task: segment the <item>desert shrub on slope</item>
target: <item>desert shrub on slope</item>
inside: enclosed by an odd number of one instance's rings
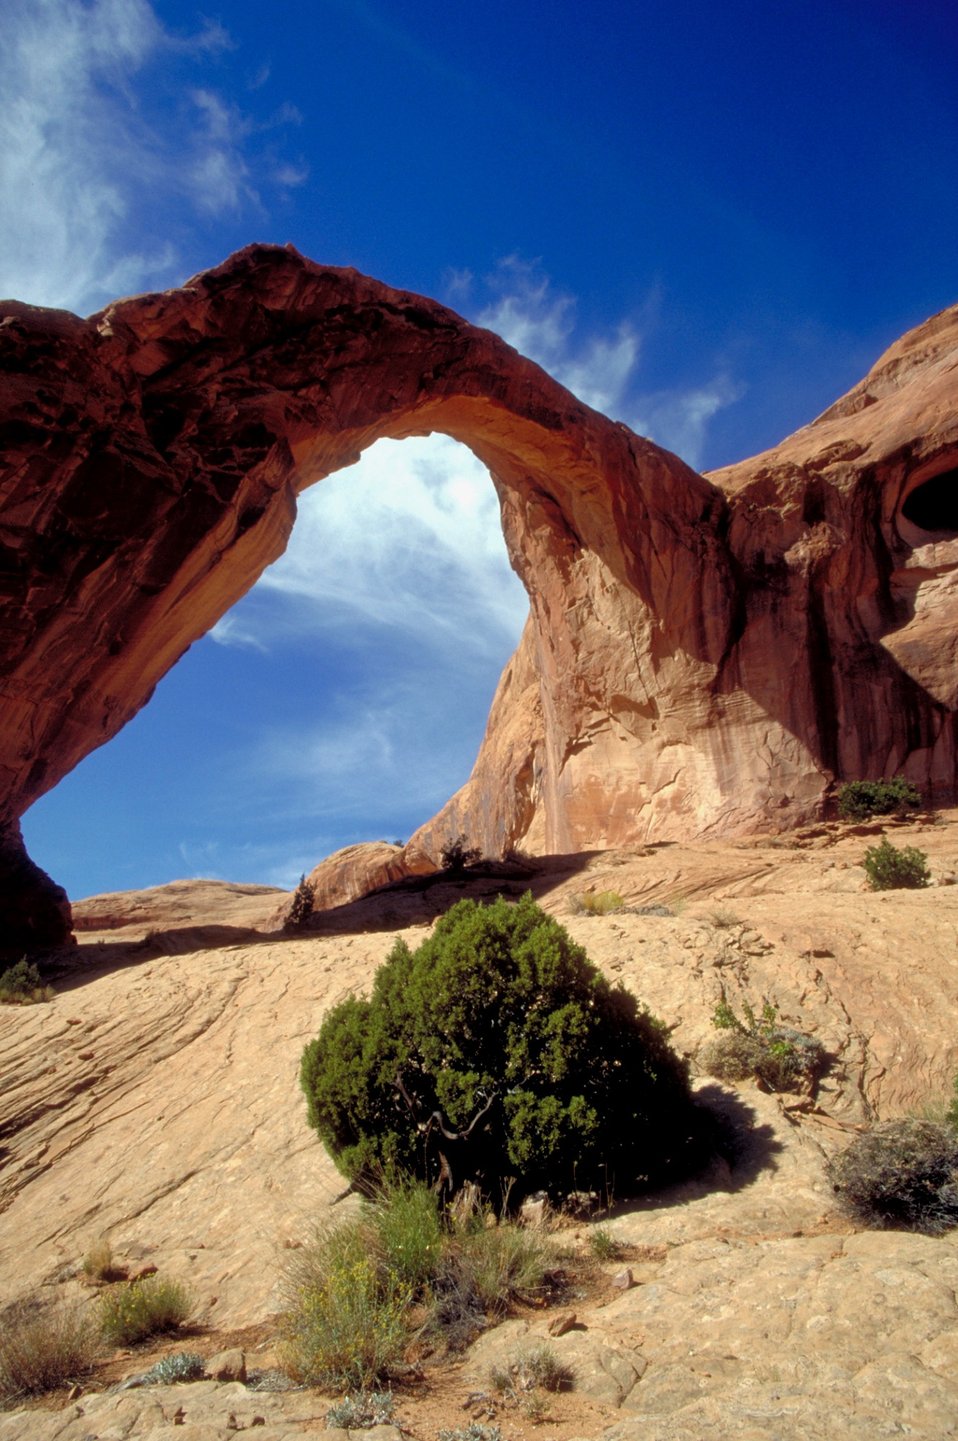
[[[926,853],[914,847],[895,848],[885,837],[879,845],[866,849],[863,862],[870,888],[877,891],[896,889],[914,889],[927,887],[931,880]]]
[[[935,1234],[958,1224],[958,1136],[950,1125],[917,1118],[905,1118],[880,1124],[856,1138],[847,1149],[829,1162],[828,1173],[841,1203],[850,1214],[867,1225],[879,1228],[911,1230]]]
[[[855,821],[867,820],[876,815],[901,814],[918,807],[921,802],[921,795],[915,786],[900,776],[890,780],[849,782],[840,787],[837,797],[839,814],[843,819]]]
[[[609,984],[560,925],[526,896],[518,904],[461,902],[448,912],[414,953],[400,938],[376,976],[370,999],[349,998],[332,1011],[302,1057],[301,1082],[307,1098],[308,1117],[344,1174],[358,1184],[383,1175],[405,1173],[439,1185],[447,1199],[469,1181],[497,1201],[517,1178],[514,1199],[526,1191],[619,1190],[650,1185],[689,1169],[698,1130],[685,1065],[670,1049],[662,1026],[641,1010],[631,993]]]

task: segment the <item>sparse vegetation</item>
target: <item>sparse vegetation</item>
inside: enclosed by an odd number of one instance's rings
[[[12,966],[0,973],[0,1004],[24,1005],[50,1001],[54,995],[53,989],[43,983],[40,973],[36,965],[23,958]]]
[[[461,833],[446,842],[440,850],[440,865],[443,870],[454,873],[461,873],[481,859],[481,852],[480,848],[468,845],[467,837]]]
[[[99,1346],[99,1338],[85,1308],[63,1304],[48,1309],[27,1303],[22,1303],[6,1309],[0,1316],[0,1399],[8,1402],[29,1396],[41,1394],[86,1375],[93,1367]]]
[[[472,1422],[465,1426],[448,1429],[441,1429],[438,1433],[437,1441],[503,1441],[501,1430],[497,1425],[488,1425],[477,1422]]]
[[[303,929],[314,913],[315,903],[315,885],[302,875],[291,900],[283,925],[284,931],[291,932]]]
[[[870,888],[876,891],[884,891],[894,889],[915,889],[927,887],[931,879],[926,853],[912,846],[896,848],[884,837],[879,845],[866,849],[863,864]]]
[[[614,1261],[620,1257],[622,1250],[621,1244],[607,1227],[599,1226],[594,1226],[589,1229],[587,1240],[590,1251],[595,1258],[602,1262]]]
[[[712,1024],[725,1033],[706,1047],[701,1056],[702,1067],[709,1074],[721,1079],[736,1081],[753,1077],[774,1091],[795,1091],[811,1086],[823,1069],[826,1059],[824,1049],[816,1039],[779,1023],[777,1008],[766,999],[758,1014],[747,1000],[743,1001],[741,1019],[724,998],[713,1012]]]
[[[879,1124],[856,1138],[848,1148],[829,1162],[829,1176],[843,1206],[852,1216],[868,1225],[885,1229],[903,1229],[935,1234],[958,1225],[958,1136],[950,1125],[914,1118],[906,1118]]]
[[[364,1429],[383,1424],[391,1424],[394,1418],[394,1398],[390,1392],[360,1392],[346,1397],[327,1411],[326,1422],[329,1428]]]
[[[144,1383],[149,1385],[170,1384],[183,1384],[202,1379],[205,1374],[205,1364],[203,1359],[197,1352],[179,1351],[164,1357],[146,1372],[143,1377]]]
[[[890,780],[872,781],[852,781],[841,786],[837,795],[839,817],[852,821],[865,821],[877,815],[897,814],[901,815],[921,805],[921,795],[915,786],[900,776]]]
[[[664,1028],[641,1010],[630,992],[608,983],[561,926],[526,895],[518,904],[459,902],[414,953],[400,938],[376,976],[371,999],[348,998],[328,1014],[319,1035],[304,1051],[300,1072],[310,1120],[346,1177],[367,1190],[375,1178],[406,1173],[438,1185],[446,1201],[470,1182],[489,1200],[499,1200],[518,1177],[512,1200],[538,1188],[556,1196],[589,1187],[604,1192],[613,1184],[650,1186],[687,1170],[695,1155],[698,1118],[689,1093],[686,1067],[670,1048]]]
[[[360,1218],[318,1228],[312,1242],[294,1254],[285,1277],[287,1309],[283,1324],[283,1361],[292,1376],[298,1381],[363,1392],[392,1375],[401,1363],[409,1338],[408,1312],[415,1293],[391,1268],[377,1243],[376,1231],[366,1214]]]
[[[624,905],[623,897],[618,893],[612,890],[597,892],[583,892],[572,898],[570,905],[573,913],[597,916],[602,916],[621,911]]]
[[[135,1344],[153,1335],[178,1329],[187,1319],[193,1308],[193,1297],[182,1283],[151,1276],[130,1283],[114,1285],[100,1298],[97,1311],[100,1326],[105,1338],[115,1345],[127,1346]]]
[[[385,1186],[375,1201],[365,1203],[357,1217],[318,1229],[311,1243],[293,1253],[285,1280],[287,1308],[284,1324],[284,1362],[295,1379],[362,1392],[394,1376],[417,1337],[454,1351],[469,1343],[490,1318],[502,1316],[516,1300],[530,1301],[541,1296],[552,1252],[544,1238],[511,1225],[488,1225],[488,1216],[478,1211],[466,1221],[441,1226],[438,1199],[423,1185]]]
[[[82,1270],[87,1279],[94,1282],[102,1282],[111,1280],[116,1278],[116,1270],[112,1248],[108,1240],[99,1237],[91,1246],[84,1256],[82,1263]]]
[[[741,918],[729,908],[719,906],[710,910],[707,914],[707,918],[713,927],[717,929],[731,929],[741,924]]]

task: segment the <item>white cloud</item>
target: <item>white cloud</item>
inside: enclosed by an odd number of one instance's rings
[[[270,636],[295,630],[331,635],[358,627],[415,638],[421,650],[439,657],[455,654],[459,664],[503,663],[516,643],[528,609],[526,593],[509,565],[500,526],[498,499],[487,471],[468,449],[446,436],[381,441],[366,451],[359,463],[315,485],[301,497],[298,516],[287,552],[259,581],[253,601],[240,602],[213,631],[213,638],[224,644],[268,645]]]
[[[209,22],[197,35],[182,37],[167,32],[147,0],[9,0],[5,8],[0,67],[0,294],[40,304],[62,306],[85,312],[121,293],[172,281],[177,255],[173,243],[153,240],[162,214],[164,234],[175,233],[178,218],[234,212],[257,201],[251,146],[254,123],[211,87],[179,81],[177,66],[191,74],[231,44],[223,27]],[[299,182],[299,171],[271,163],[268,180],[283,187]],[[282,111],[268,125],[289,123],[293,117]],[[160,104],[162,120],[150,114]]]
[[[721,372],[703,386],[685,391],[669,391],[646,397],[638,403],[643,407],[640,417],[632,422],[633,429],[674,452],[694,468],[700,467],[704,453],[708,423],[724,407],[742,398],[746,387]]]

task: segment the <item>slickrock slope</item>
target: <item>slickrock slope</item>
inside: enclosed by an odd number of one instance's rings
[[[541,853],[792,825],[816,814],[835,777],[903,772],[943,799],[955,790],[955,472],[958,461],[958,309],[946,312],[899,341],[855,391],[778,450],[709,478],[585,406],[504,343],[433,302],[274,247],[252,246],[176,291],[120,301],[88,320],[9,302],[0,307],[0,655],[4,719],[0,750],[0,909],[11,946],[58,938],[69,926],[65,896],[26,860],[17,823],[25,808],[147,702],[156,682],[285,548],[299,490],[354,460],[373,440],[442,430],[468,444],[492,471],[510,556],[530,595],[530,622],[500,685],[473,778],[412,844],[407,865],[417,871],[460,829],[490,855],[517,845]]]
[[[212,1355],[223,1332],[264,1322],[276,1311],[282,1257],[328,1210],[342,1183],[306,1123],[296,1078],[299,1055],[329,1006],[352,989],[364,989],[398,933],[417,945],[433,915],[464,894],[532,888],[612,978],[621,979],[675,1028],[674,1043],[693,1056],[713,1034],[709,1016],[724,990],[735,1006],[770,996],[786,1020],[820,1037],[836,1059],[815,1101],[700,1080],[704,1098],[738,1126],[741,1144],[734,1162],[672,1195],[634,1203],[620,1196],[612,1230],[632,1247],[635,1288],[579,1315],[584,1327],[555,1343],[580,1377],[577,1391],[562,1399],[556,1441],[828,1440],[906,1435],[936,1441],[958,1432],[958,1239],[856,1231],[836,1212],[822,1164],[873,1113],[887,1118],[945,1093],[958,1066],[958,885],[958,812],[938,823],[890,826],[891,839],[927,850],[938,885],[922,892],[869,893],[859,861],[878,828],[818,827],[786,837],[633,848],[557,859],[527,880],[465,879],[391,890],[324,915],[317,932],[291,938],[249,933],[214,949],[182,950],[186,929],[205,920],[183,888],[98,900],[82,913],[142,918],[118,931],[85,932],[51,1005],[0,1009],[0,1127],[6,1155],[0,1186],[0,1266],[6,1297],[86,1295],[76,1271],[86,1249],[105,1234],[119,1259],[189,1281],[198,1299],[198,1320],[212,1331],[188,1343]],[[197,1441],[223,1441],[261,1415],[267,1441],[320,1431],[328,1400],[308,1395],[275,1397],[205,1386],[82,1397],[63,1411],[0,1415],[0,1441],[57,1441],[166,1435],[180,1406]],[[494,1352],[519,1332],[544,1333],[549,1313],[489,1335],[443,1389],[401,1394],[398,1410],[424,1441],[464,1421],[463,1401]],[[241,931],[262,899],[222,889],[208,920]],[[577,895],[611,889],[621,892],[629,909],[602,918],[573,914]],[[516,1417],[502,1432],[517,1441],[524,1427]],[[659,903],[673,914],[638,914],[638,907]]]

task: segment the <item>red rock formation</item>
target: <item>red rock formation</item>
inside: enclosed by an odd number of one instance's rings
[[[836,777],[904,772],[942,798],[954,794],[957,664],[952,621],[958,526],[948,474],[958,465],[958,309],[944,313],[894,346],[854,392],[777,450],[709,478],[588,408],[500,340],[429,300],[305,260],[291,249],[252,246],[176,291],[121,301],[88,320],[8,302],[0,308],[0,638],[4,724],[0,747],[0,857],[21,901],[14,943],[63,931],[65,906],[39,872],[25,877],[17,817],[92,749],[108,740],[148,699],[156,682],[284,550],[299,491],[349,462],[376,439],[442,430],[469,445],[493,474],[510,555],[530,594],[530,622],[501,682],[472,780],[411,843],[417,856],[459,830],[492,854],[514,845],[553,851],[791,824],[815,814]]]

